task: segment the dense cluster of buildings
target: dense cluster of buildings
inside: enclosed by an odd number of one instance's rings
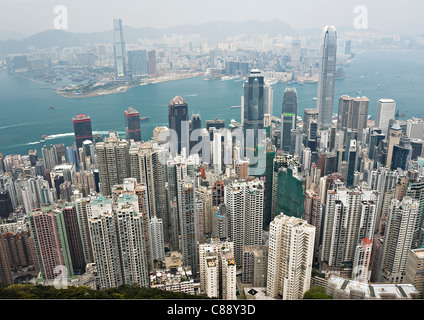
[[[123,113],[127,135],[121,138],[113,131],[105,138],[92,135],[89,115],[77,115],[74,119],[75,144],[71,146],[55,145],[43,148],[41,159],[34,150],[27,155],[9,155],[0,158],[0,214],[4,222],[0,227],[0,281],[10,283],[14,280],[14,268],[26,267],[34,273],[36,281],[51,283],[58,275],[58,267],[65,270],[70,283],[84,284],[82,278],[99,290],[130,283],[227,299],[243,298],[244,287],[251,287],[247,295],[263,292],[266,299],[300,299],[314,285],[324,286],[333,298],[368,299],[422,297],[424,290],[421,273],[424,256],[424,174],[423,165],[424,121],[420,119],[399,120],[396,114],[396,101],[384,98],[378,101],[375,121],[369,120],[369,98],[340,96],[337,116],[333,115],[337,37],[335,28],[327,25],[323,35],[316,109],[305,109],[303,117],[298,114],[296,89],[285,89],[280,117],[274,117],[269,97],[272,86],[266,83],[262,72],[255,66],[246,74],[240,124],[228,127],[222,119],[207,120],[203,126],[200,114],[189,116],[188,104],[178,95],[169,101],[168,127],[155,127],[152,140],[144,141],[140,134],[139,113],[132,107]],[[124,75],[126,68],[122,63],[122,50],[116,50],[116,66]],[[121,36],[119,23],[115,27],[118,41]]]

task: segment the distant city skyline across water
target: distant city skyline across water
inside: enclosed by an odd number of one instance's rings
[[[133,107],[143,116],[150,117],[149,121],[141,121],[141,134],[143,140],[148,140],[156,126],[168,126],[168,104],[177,95],[183,97],[188,104],[189,114],[200,114],[203,127],[206,120],[211,120],[216,118],[225,119],[227,126],[232,119],[240,121],[240,108],[230,109],[230,106],[240,105],[244,79],[222,81],[218,80],[204,81],[202,77],[166,82],[133,88],[123,93],[87,98],[64,98],[42,85],[9,74],[5,71],[0,71],[0,154],[28,154],[28,150],[35,149],[40,152],[42,146],[63,143],[68,147],[74,143],[72,118],[77,114],[87,114],[91,117],[93,133],[108,134],[109,130],[116,131],[121,138],[125,138],[124,110]],[[334,113],[337,112],[338,99],[341,95],[364,96],[370,99],[369,114],[374,120],[377,101],[382,98],[391,98],[395,100],[400,113],[406,113],[404,119],[415,117],[424,118],[424,105],[420,88],[424,79],[423,51],[379,50],[371,50],[357,54],[356,59],[343,69],[350,78],[335,81]],[[316,108],[317,84],[295,85],[298,95],[298,115],[302,117],[304,108]],[[281,106],[284,90],[288,85],[280,82],[274,85],[273,115],[279,117],[281,113]],[[48,136],[45,142],[40,142],[44,134]],[[56,109],[48,109],[51,105]]]

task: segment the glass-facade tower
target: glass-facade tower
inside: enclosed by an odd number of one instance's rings
[[[321,48],[320,66],[317,97],[317,108],[319,112],[319,127],[328,127],[332,125],[332,120],[334,93],[335,81],[336,63],[337,41],[337,36],[335,26],[325,26],[323,34],[323,42]]]

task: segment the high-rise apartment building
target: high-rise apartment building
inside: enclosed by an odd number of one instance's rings
[[[138,209],[138,198],[129,194],[124,194],[117,202],[99,197],[91,204],[90,231],[94,260],[97,270],[99,289],[105,289],[115,287],[125,284],[136,283],[141,286],[149,287],[148,264],[146,256],[146,246],[144,240],[143,215]]]
[[[198,254],[196,234],[195,211],[195,197],[193,180],[187,177],[187,178],[178,181],[178,202],[180,223],[182,260],[184,265],[190,266],[194,277],[197,277],[199,259]]]
[[[40,209],[29,213],[29,219],[31,228],[31,232],[34,239],[39,267],[40,267],[41,278],[48,280],[55,279],[63,270],[62,277],[71,278],[74,274],[66,227],[63,211],[59,209],[54,209],[43,211]]]
[[[199,261],[200,283],[200,291],[209,297],[214,298],[218,298],[226,300],[232,300],[237,299],[236,294],[236,266],[233,253],[233,242],[227,240],[215,238],[212,238],[206,243],[199,245]]]
[[[346,188],[342,185],[338,185],[334,190],[328,190],[327,194],[323,232],[322,238],[321,261],[331,267],[340,267],[353,262],[356,246],[360,243],[361,239],[368,238],[372,240],[375,229],[378,201],[378,193],[374,190],[366,188],[358,189],[359,188],[351,189]]]
[[[268,246],[260,245],[254,245],[252,246],[244,246],[243,251],[243,258],[242,281],[244,283],[249,284],[253,287],[266,287],[267,274],[268,266]]]
[[[334,105],[333,101],[334,99],[335,76],[336,68],[337,44],[337,36],[335,26],[326,26],[323,31],[323,36],[321,48],[320,64],[317,97],[317,108],[319,112],[319,127],[330,127],[332,123],[332,117]]]
[[[310,284],[312,267],[315,235],[315,227],[308,224],[305,220],[280,214],[270,223],[268,263],[267,288],[267,295],[273,298],[281,298],[284,300],[299,300],[303,298],[303,294],[310,288]]]
[[[130,176],[129,147],[128,141],[119,139],[114,132],[110,132],[109,136],[102,142],[97,143],[95,149],[97,165],[99,171],[100,185],[101,193],[105,196],[111,195],[111,189],[113,185],[122,184],[124,179]]]
[[[234,253],[237,265],[242,266],[243,260],[243,245],[262,245],[263,212],[264,198],[264,190],[263,181],[256,179],[249,181],[238,181],[230,182],[225,185],[225,203],[227,214],[230,219],[229,223],[230,237],[234,243]]]
[[[420,295],[420,299],[423,299],[424,295],[424,251],[423,247],[418,249],[414,249],[410,250],[407,263],[406,274],[404,279],[404,283],[408,283],[413,284],[418,291]]]
[[[381,265],[380,282],[398,283],[402,283],[405,277],[409,253],[412,246],[415,225],[419,206],[419,202],[406,195],[402,200],[392,199],[389,206],[388,219],[384,233],[383,252]]]
[[[372,248],[372,241],[367,238],[362,239],[360,244],[358,244],[355,250],[355,255],[353,263],[352,274],[352,279],[356,281],[363,282],[367,283],[370,279],[370,274],[369,270],[371,258]]]

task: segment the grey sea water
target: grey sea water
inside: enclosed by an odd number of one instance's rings
[[[150,138],[155,127],[168,124],[168,103],[177,95],[183,97],[189,105],[189,113],[199,113],[203,121],[218,118],[226,120],[227,124],[233,119],[240,122],[240,109],[229,109],[234,105],[240,105],[242,92],[243,80],[230,80],[226,81],[216,80],[206,81],[201,77],[136,87],[123,93],[87,98],[66,98],[56,95],[52,89],[25,79],[0,71],[0,154],[27,154],[30,149],[40,150],[43,145],[63,143],[67,146],[72,145],[74,141],[72,119],[76,114],[83,113],[91,117],[93,132],[106,135],[109,130],[117,131],[120,136],[125,137],[124,118],[123,111],[132,106],[139,111],[141,116],[148,116],[151,120],[141,122],[142,139],[146,140]],[[349,78],[336,81],[335,90],[334,112],[337,112],[338,98],[344,94],[352,96],[367,96],[370,100],[369,114],[374,118],[376,102],[381,98],[392,98],[396,100],[399,113],[405,113],[405,118],[416,117],[424,117],[424,51],[388,50],[373,50],[356,54],[356,59],[344,68]],[[302,116],[304,108],[314,108],[316,103],[313,98],[317,96],[317,84],[295,85],[298,93],[298,114]],[[273,114],[277,116],[281,115],[281,104],[284,90],[287,84],[277,82],[274,86],[274,105]],[[42,135],[49,135],[45,142],[40,142]],[[51,105],[56,109],[48,109]]]

